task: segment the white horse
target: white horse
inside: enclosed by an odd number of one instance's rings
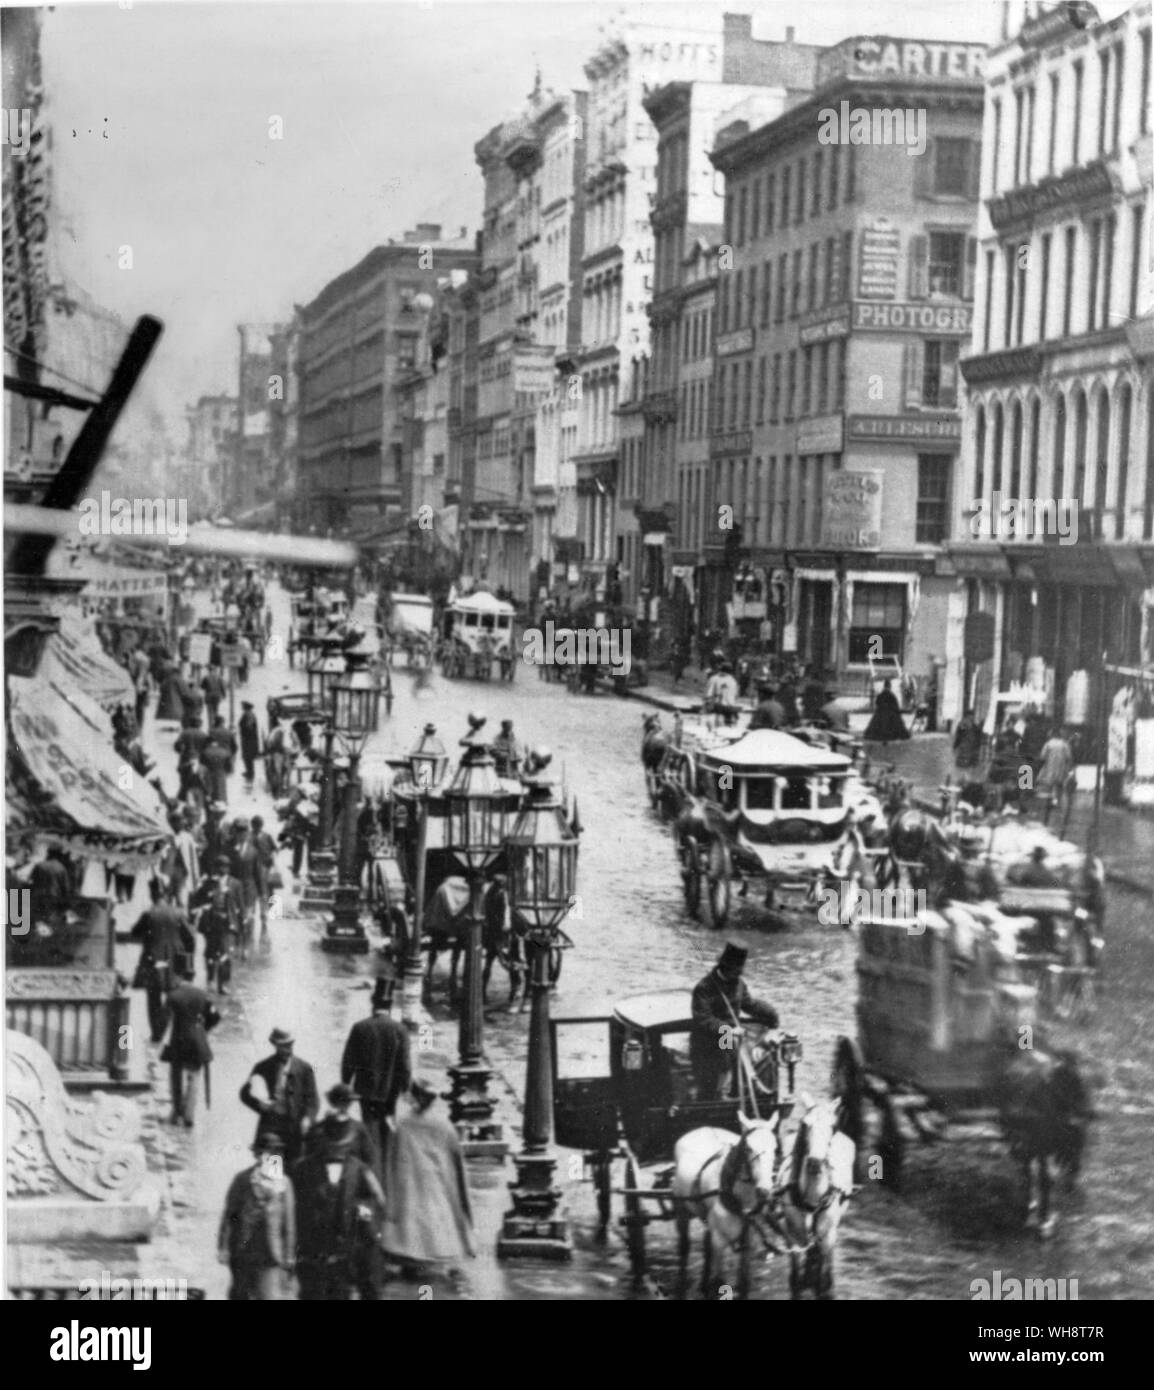
[[[834,1298],[834,1253],[839,1225],[853,1190],[854,1141],[837,1129],[839,1102],[834,1098],[808,1104],[792,1143],[787,1145],[782,1162],[778,1226],[789,1243],[791,1297],[798,1299],[808,1287],[818,1299]]]
[[[734,1250],[739,1255],[738,1297],[745,1298],[749,1291],[753,1222],[772,1202],[779,1157],[777,1119],[749,1121],[740,1111],[741,1135],[715,1127],[703,1127],[689,1132],[677,1141],[674,1152],[676,1164],[671,1190],[676,1199],[676,1217],[678,1226],[680,1285],[686,1287],[691,1221],[694,1217],[705,1224],[702,1293],[709,1294],[715,1245],[720,1272],[725,1251]]]

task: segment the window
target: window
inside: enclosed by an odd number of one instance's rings
[[[951,458],[946,455],[918,455],[918,486],[915,542],[921,544],[941,544],[947,536]]]
[[[747,202],[748,194],[747,187],[743,185],[739,191],[736,241],[736,245],[744,245],[746,229]]]
[[[1058,72],[1053,72],[1049,78],[1050,103],[1046,172],[1051,175],[1054,171],[1056,136],[1058,121],[1060,85],[1060,77]]]
[[[1103,222],[1099,219],[1092,224],[1090,231],[1090,269],[1088,285],[1088,302],[1087,331],[1093,332],[1097,325],[1097,305],[1099,290],[1099,280],[1101,241]]]
[[[747,308],[746,321],[751,328],[757,323],[757,283],[759,267],[756,263],[750,266],[747,296]]]
[[[797,373],[796,350],[789,350],[787,358],[787,379],[785,409],[783,419],[788,423],[795,419],[796,399]]]
[[[1036,89],[1031,85],[1026,91],[1026,103],[1025,107],[1026,127],[1024,155],[1023,182],[1028,184],[1031,180],[1032,174],[1033,150],[1033,138]]]
[[[1065,277],[1062,337],[1071,337],[1074,279],[1076,248],[1076,227],[1070,226],[1065,231]]]
[[[1098,152],[1104,155],[1107,151],[1108,112],[1110,65],[1110,50],[1106,49],[1099,54],[1100,76]]]
[[[848,203],[854,201],[856,196],[856,183],[857,169],[856,146],[844,146],[846,167],[845,174],[844,202]]]
[[[765,228],[767,234],[771,234],[774,226],[776,175],[771,173],[767,176],[765,188]]]
[[[1116,488],[1115,523],[1115,539],[1123,539],[1125,534],[1126,507],[1132,402],[1131,387],[1127,384],[1122,387],[1119,404],[1118,451],[1118,472]]]
[[[1129,292],[1129,318],[1134,321],[1138,316],[1139,293],[1141,281],[1142,249],[1142,237],[1145,207],[1140,204],[1132,209],[1132,233],[1131,272]]]
[[[797,175],[795,224],[799,225],[804,221],[805,215],[806,185],[806,163],[803,159],[798,161],[797,168]]]
[[[906,609],[906,590],[904,584],[856,583],[854,587],[851,625],[849,639],[849,662],[856,664],[867,664],[872,649],[876,654],[877,644],[871,644],[871,639],[880,638],[882,651],[886,655],[903,659]]]
[[[1026,299],[1026,281],[1028,257],[1028,247],[1025,243],[1018,247],[1017,266],[1016,301],[1016,334],[1015,341],[1018,346],[1023,343]]]
[[[778,325],[784,321],[787,280],[787,256],[783,254],[778,257],[777,270],[776,303],[774,320]]]
[[[957,367],[959,347],[958,339],[931,339],[924,342],[922,388],[921,394],[922,404],[934,408],[954,408],[957,404]]]
[[[1076,166],[1079,162],[1080,152],[1081,112],[1082,113],[1084,65],[1079,61],[1073,65],[1074,83],[1071,164]]]
[[[1001,123],[1002,109],[1000,100],[996,99],[992,102],[992,113],[993,135],[991,157],[991,176],[990,181],[991,191],[996,194],[999,184],[999,157],[1001,145]]]
[[[837,249],[838,243],[836,237],[829,237],[826,242],[826,250],[824,282],[824,304],[830,304],[834,301],[839,289],[837,282]]]
[[[1067,426],[1065,398],[1059,393],[1055,408],[1053,440],[1053,470],[1051,482],[1052,496],[1061,497],[1065,495],[1064,489],[1065,483],[1064,475],[1065,449]]]
[[[933,146],[934,170],[933,190],[937,195],[950,196],[965,196],[968,192],[970,176],[970,163],[974,145],[971,140],[949,137],[935,139]]]
[[[781,219],[780,226],[784,228],[789,224],[790,215],[791,171],[790,166],[785,166],[782,170],[781,193]]]
[[[764,263],[762,271],[761,300],[761,326],[769,326],[771,313],[771,292],[772,288],[771,277],[772,262],[768,258]]]
[[[836,209],[838,202],[839,157],[840,147],[834,144],[829,150],[828,208],[831,212]]]
[[[1102,223],[1103,247],[1103,260],[1101,322],[1102,328],[1110,328],[1112,320],[1111,309],[1114,249],[1116,226],[1116,217],[1112,214]]]
[[[790,315],[791,319],[796,319],[799,314],[802,285],[802,263],[803,251],[799,248],[793,252],[792,265],[791,306]]]
[[[1014,159],[1012,181],[1015,186],[1022,182],[1022,156],[1024,141],[1025,113],[1026,95],[1024,89],[1019,88],[1015,93],[1015,118]]]
[[[813,161],[812,196],[811,216],[820,216],[822,208],[822,154],[820,150],[815,153]]]
[[[778,423],[781,401],[781,379],[782,355],[779,353],[774,355],[772,363],[770,398],[770,423],[774,424]]]
[[[1117,152],[1120,147],[1120,123],[1122,104],[1124,92],[1124,47],[1120,44],[1114,48],[1114,100],[1111,150]]]
[[[1150,116],[1149,112],[1150,98],[1151,70],[1152,31],[1146,28],[1141,35],[1142,58],[1141,63],[1141,83],[1139,91],[1139,101],[1140,133],[1147,133],[1150,127]]]
[[[764,424],[767,386],[767,357],[761,356],[758,363],[757,390],[756,424]]]
[[[984,319],[984,331],[983,352],[989,352],[991,348],[992,324],[992,298],[995,269],[995,252],[991,250],[986,253],[986,273]]]
[[[1044,233],[1041,242],[1040,292],[1038,333],[1038,341],[1045,342],[1047,335],[1047,322],[1050,268],[1052,233]]]
[[[824,413],[830,409],[828,398],[829,388],[829,356],[830,344],[826,342],[817,347],[818,375],[817,388],[818,394],[817,409],[818,413]]]
[[[799,415],[803,417],[813,413],[811,409],[812,374],[812,359],[813,349],[811,345],[801,349],[802,363],[802,379]]]
[[[806,307],[808,311],[817,307],[817,265],[820,243],[816,242],[810,245],[808,257],[807,286]]]
[[[835,398],[833,404],[834,410],[840,410],[844,407],[846,392],[846,372],[848,340],[834,340],[830,345],[832,362],[836,362],[836,371],[831,370],[832,377],[835,388]]]
[[[751,424],[752,404],[752,374],[753,364],[750,358],[744,363],[743,378],[741,421],[742,427],[747,427]]]
[[[974,474],[975,482],[974,487],[975,499],[980,502],[984,496],[984,479],[986,424],[986,420],[984,408],[978,406],[975,433]]]
[[[735,330],[740,329],[743,323],[743,317],[744,299],[743,295],[744,279],[744,272],[741,268],[736,271],[736,277],[733,288],[732,325]]]
[[[1040,401],[1036,396],[1032,402],[1030,445],[1028,468],[1029,472],[1026,491],[1026,495],[1035,498],[1039,496],[1039,457],[1040,435]]]
[[[760,235],[760,220],[761,206],[760,202],[761,190],[760,179],[755,179],[752,185],[750,219],[750,241],[756,241]]]
[[[928,283],[930,294],[960,296],[962,292],[966,261],[967,239],[964,233],[942,232],[930,232],[928,239],[929,246]]]
[[[1016,276],[1017,246],[1007,246],[1004,253],[1004,317],[1002,343],[1003,347],[1010,347],[1012,340],[1013,315],[1014,309],[1014,292]]]
[[[848,300],[850,296],[852,283],[852,257],[853,231],[844,231],[842,239],[840,270],[840,282],[838,292],[838,299]]]

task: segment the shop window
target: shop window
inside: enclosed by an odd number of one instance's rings
[[[896,656],[900,662],[904,657],[906,609],[906,589],[902,584],[856,583],[854,588],[851,624],[849,639],[849,661],[855,664],[867,665],[871,654],[877,655]]]
[[[922,544],[939,544],[947,538],[951,463],[949,455],[918,455],[918,490],[916,516],[916,542]]]

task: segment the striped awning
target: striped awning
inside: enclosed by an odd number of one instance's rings
[[[128,673],[104,653],[92,626],[72,610],[61,614],[59,630],[49,638],[41,663],[39,677],[58,689],[70,691],[80,690],[89,694],[102,709],[110,711],[121,705],[133,706],[134,688]]]

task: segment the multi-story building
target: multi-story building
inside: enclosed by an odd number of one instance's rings
[[[956,362],[971,328],[982,98],[981,45],[856,35],[819,55],[813,93],[776,120],[754,129],[740,120],[721,131],[712,162],[726,175],[725,259],[720,262],[715,322],[716,366],[710,448],[712,474],[699,621],[720,633],[735,632],[734,575],[743,570],[751,579],[742,596],[770,596],[766,632],[776,648],[835,676],[844,689],[865,688],[872,660],[885,656],[920,677],[942,658],[952,583],[938,550],[948,536],[961,430]]]
[[[271,376],[269,392],[269,451],[275,518],[287,529],[299,523],[297,503],[300,393],[299,370],[301,327],[299,306],[294,306],[293,318],[288,324],[270,334]]]
[[[699,25],[687,29],[628,21],[584,66],[589,83],[586,155],[582,346],[575,365],[581,380],[578,449],[574,462],[579,503],[583,579],[590,590],[603,596],[613,568],[620,569],[626,553],[635,554],[637,542],[624,536],[637,528],[635,515],[618,516],[620,439],[619,403],[638,399],[631,372],[650,347],[647,306],[653,290],[654,240],[649,218],[656,191],[657,139],[642,102],[649,92],[672,81],[720,81],[723,49],[721,19],[703,15]]]
[[[185,449],[186,469],[190,481],[199,479],[200,497],[209,516],[223,512],[226,502],[226,474],[230,470],[238,419],[238,403],[236,397],[224,395],[205,395],[186,410],[188,436]]]
[[[401,517],[406,488],[401,465],[403,434],[393,389],[395,379],[412,368],[423,315],[413,303],[421,293],[435,294],[437,278],[454,270],[476,271],[478,255],[463,231],[457,239],[444,239],[439,224],[421,224],[402,239],[374,249],[358,264],[332,281],[301,312],[300,366],[299,490],[309,523],[321,530],[346,528],[371,534]]]
[[[1098,677],[1105,651],[1111,664],[1149,667],[1154,661],[1154,266],[1151,247],[1152,185],[1151,4],[1141,0],[1116,19],[1101,22],[1090,6],[1065,7],[1028,19],[1015,36],[987,55],[977,298],[970,354],[960,364],[968,390],[962,479],[953,499],[958,541],[950,548],[959,587],[951,610],[957,711],[964,699],[992,726],[1000,693],[1019,683],[1043,692],[1047,713],[1096,737],[1103,715]]]
[[[687,588],[680,578],[666,597],[671,550],[687,548],[676,534],[689,520],[678,513],[686,481],[708,466],[708,379],[712,373],[712,302],[707,304],[708,258],[721,241],[724,207],[722,180],[708,158],[722,114],[737,109],[750,126],[770,122],[812,89],[818,48],[794,43],[794,31],[787,28],[785,43],[753,39],[750,16],[724,16],[721,81],[670,82],[649,95],[643,104],[657,132],[657,185],[650,219],[655,243],[653,298],[648,310],[652,342],[642,466],[631,471],[637,487],[622,493],[620,532],[627,598],[640,603],[650,621],[648,637],[657,656],[672,636],[687,637]],[[623,520],[631,509],[637,518],[632,529]],[[676,633],[670,623],[675,613],[681,616]]]

